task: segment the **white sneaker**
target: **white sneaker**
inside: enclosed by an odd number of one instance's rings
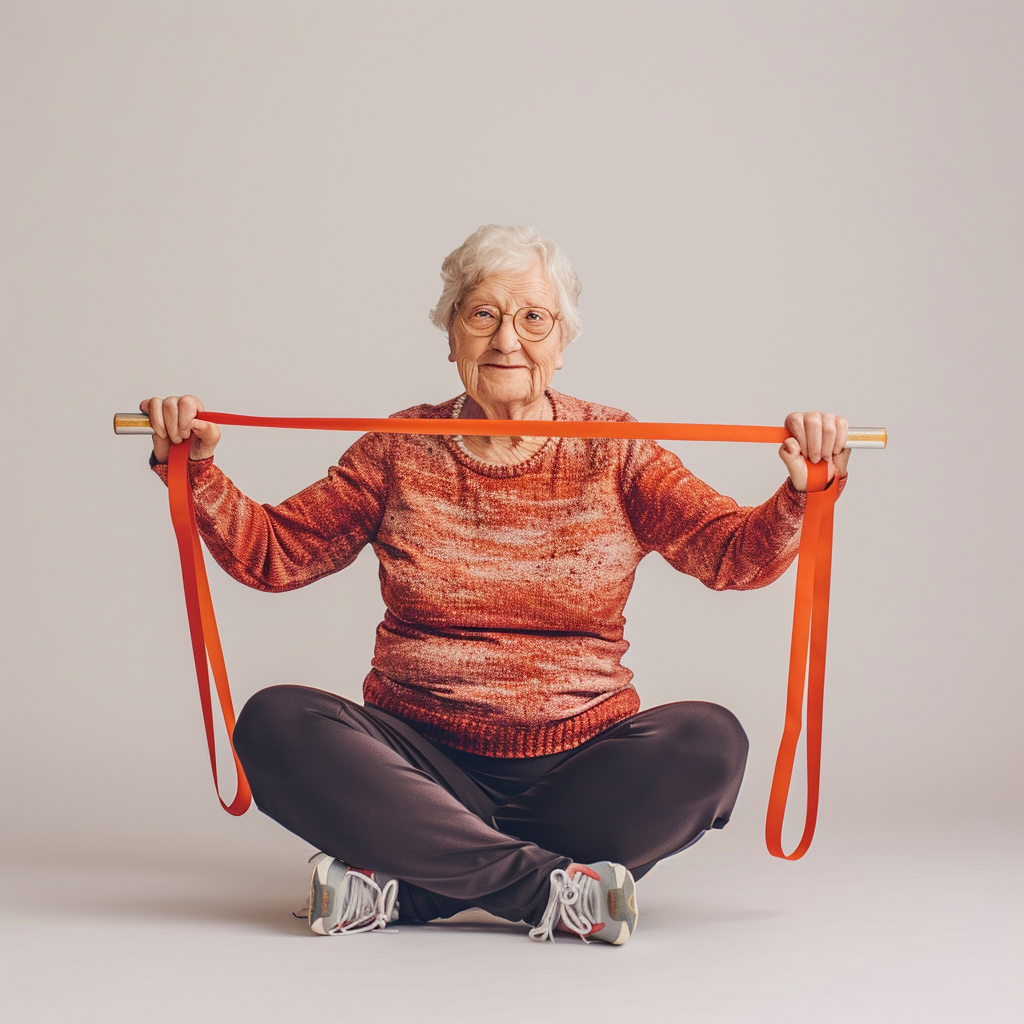
[[[315,865],[311,881],[308,916],[309,925],[316,934],[333,935],[382,929],[398,917],[397,905],[398,879],[390,879],[382,888],[373,875],[351,868],[343,861],[324,855]]]
[[[530,938],[538,941],[553,940],[556,927],[560,924],[588,941],[592,939],[613,944],[624,944],[635,930],[638,917],[633,876],[623,865],[605,861],[588,865],[572,864],[566,869],[555,869],[550,876],[550,893],[548,903],[539,925],[530,931]]]

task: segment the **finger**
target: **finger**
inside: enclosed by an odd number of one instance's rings
[[[178,404],[178,425],[182,440],[188,439],[191,433],[193,423],[198,411],[198,399],[190,395],[180,397]]]
[[[191,428],[193,435],[201,441],[203,447],[208,447],[215,446],[220,439],[221,433],[217,424],[200,419],[196,419],[192,421]]]
[[[155,396],[140,404],[140,409],[145,412],[148,412],[150,423],[156,436],[162,439],[166,439],[167,435],[162,408],[162,400]]]
[[[792,437],[786,440],[779,449],[779,453],[789,472],[793,486],[798,490],[805,490],[807,476],[806,463],[800,451],[799,443]]]
[[[821,457],[825,458],[827,462],[831,462],[834,452],[834,447],[836,435],[836,417],[832,414],[823,414],[822,419]]]
[[[845,448],[849,429],[847,420],[843,417],[836,417],[836,438],[833,447],[833,452],[834,456],[838,456]]]
[[[179,398],[176,396],[169,396],[163,400],[162,408],[167,435],[173,444],[178,444],[182,441],[178,421],[178,404]]]
[[[806,434],[804,429],[803,416],[798,413],[792,413],[786,418],[785,425],[791,435],[796,439],[799,449],[804,450],[806,445]]]
[[[799,444],[795,438],[790,437],[782,444],[779,454],[787,466],[794,465],[803,461]]]
[[[836,468],[836,473],[841,477],[847,475],[848,469],[848,464],[851,453],[851,449],[845,449],[834,456],[834,464]]]
[[[821,458],[822,426],[821,412],[809,412],[804,414],[804,427],[806,434],[806,445],[803,452],[810,462],[817,463]]]
[[[198,435],[198,424],[202,424],[201,446],[197,457],[204,458],[212,456],[221,438],[221,431],[218,425],[207,421],[197,420],[194,424],[194,429]]]

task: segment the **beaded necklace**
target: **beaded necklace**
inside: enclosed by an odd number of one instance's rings
[[[507,465],[517,465],[529,460],[550,442],[550,437],[533,453],[516,463],[496,463],[481,459],[472,453],[466,445],[462,435],[453,435],[452,439],[457,445],[462,453],[475,462],[489,467]],[[456,399],[452,409],[452,419],[460,418],[462,409],[469,394],[465,392]]]

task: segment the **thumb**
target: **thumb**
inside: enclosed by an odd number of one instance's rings
[[[213,455],[214,450],[220,439],[221,433],[219,426],[212,422],[196,419],[190,426],[192,437],[192,442],[190,450],[190,458],[196,460],[207,458]]]
[[[801,453],[799,443],[795,438],[790,437],[782,444],[779,450],[779,455],[786,466],[794,487],[799,491],[805,491],[807,484],[807,471],[805,459]]]

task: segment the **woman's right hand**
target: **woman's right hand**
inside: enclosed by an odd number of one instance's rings
[[[200,400],[192,395],[163,398],[155,397],[141,401],[139,409],[148,415],[154,431],[153,440],[154,455],[158,462],[165,463],[168,459],[171,445],[192,437],[189,459],[198,460],[211,456],[222,434],[217,424],[196,418],[205,408]]]

